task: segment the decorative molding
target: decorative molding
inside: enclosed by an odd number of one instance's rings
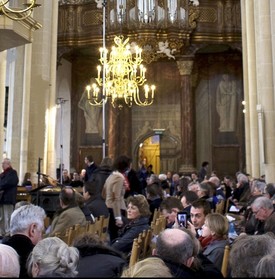
[[[181,76],[186,75],[191,75],[193,68],[194,61],[192,60],[179,60],[178,62],[177,60],[177,65]]]

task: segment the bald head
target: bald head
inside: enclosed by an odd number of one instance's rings
[[[193,253],[194,249],[194,243],[191,237],[185,232],[179,229],[166,229],[160,233],[157,239],[156,246],[156,254],[164,260],[171,261],[175,263],[189,265],[189,259],[192,258]]]
[[[220,183],[220,179],[218,177],[214,176],[210,177],[208,181],[213,183],[214,185],[215,183],[216,188],[219,187]]]

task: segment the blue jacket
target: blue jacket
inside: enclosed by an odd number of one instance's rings
[[[17,186],[19,181],[16,170],[12,169],[14,168],[10,168],[4,172],[0,174],[0,191],[4,191],[0,200],[0,204],[11,204],[15,205],[16,201],[17,191]]]
[[[143,232],[143,230],[145,230],[149,229],[149,218],[147,217],[142,217],[138,219],[128,223],[124,227],[120,232],[119,237],[113,241],[112,245],[111,246],[117,250],[127,254],[131,252],[133,241],[134,239],[138,237],[139,233]]]

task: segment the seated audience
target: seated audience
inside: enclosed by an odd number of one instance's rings
[[[97,277],[95,278],[110,277],[108,278],[116,277],[120,277],[123,269],[126,264],[127,263],[122,254],[111,247],[106,245],[98,236],[90,233],[86,233],[77,237],[73,242],[73,246],[79,250],[80,255],[78,269],[78,277],[84,278],[90,278]]]
[[[85,203],[85,199],[82,194],[78,193],[80,192],[75,191],[75,196],[77,205],[79,206],[85,216],[86,220],[92,222],[90,223],[94,223],[95,222],[95,218],[94,216],[91,212],[87,205]]]
[[[83,192],[83,196],[85,200],[85,204],[93,215],[96,218],[102,215],[103,215],[107,218],[109,216],[109,212],[104,199],[103,198],[100,191],[97,190],[97,185],[98,187],[96,180],[91,180],[93,181],[88,181],[84,183]]]
[[[245,232],[248,234],[263,234],[267,232],[271,232],[275,233],[275,214],[274,210],[273,203],[271,200],[266,197],[259,197],[252,203],[251,208],[253,214],[249,220],[247,222],[245,228]]]
[[[15,206],[14,210],[15,210],[20,207],[25,205],[29,205],[31,203],[27,201],[20,201],[16,203]]]
[[[157,209],[161,206],[160,205],[163,200],[163,194],[161,186],[158,184],[155,183],[148,185],[146,189],[147,190],[146,193],[147,201],[148,201],[151,213],[149,223],[151,223],[155,209]]]
[[[264,190],[264,196],[272,200],[274,204],[275,196],[275,184],[273,183],[269,183],[267,184],[266,185],[266,186]]]
[[[216,267],[216,265],[205,256],[202,252],[201,246],[199,241],[191,231],[185,228],[181,227],[180,229],[187,233],[192,239],[194,246],[193,254],[194,260],[191,266],[191,269],[195,271],[198,278],[208,278],[219,279],[224,278],[222,274],[220,269]]]
[[[142,260],[138,261],[135,265],[124,270],[122,274],[121,278],[128,277],[128,278],[137,277],[145,278],[146,277],[150,277],[154,278],[157,277],[165,278],[169,278],[173,277],[169,269],[162,259],[161,259],[157,257],[149,257]]]
[[[168,198],[164,199],[160,205],[160,210],[162,215],[165,216],[167,222],[166,227],[168,228],[172,228],[175,223],[175,221],[177,217],[177,213],[183,211],[183,207],[181,202],[178,198],[174,197],[166,197]]]
[[[233,243],[232,247],[230,251],[229,260],[229,264],[231,272],[231,276],[234,278],[247,277],[245,278],[251,277],[255,277],[256,266],[262,258],[266,255],[270,254],[274,251],[275,241],[274,236],[267,234],[264,235],[239,235]]]
[[[175,196],[179,197],[184,194],[188,191],[188,186],[190,182],[190,177],[186,176],[184,176],[180,178],[179,183],[177,186],[177,187],[176,191]]]
[[[20,269],[19,256],[17,252],[10,246],[4,244],[0,244],[0,277],[18,278],[20,273]]]
[[[215,190],[214,187],[213,183],[209,182],[204,182],[199,184],[199,188],[197,192],[197,194],[200,200],[206,200],[210,205],[212,211],[214,211],[216,207],[216,202],[213,198],[213,191]]]
[[[73,175],[73,177],[69,185],[73,187],[83,187],[83,182],[80,177],[78,173],[76,172],[74,172]]]
[[[183,213],[184,211],[187,215],[187,220],[190,221],[191,221],[190,213],[192,202],[193,202],[198,199],[198,197],[196,193],[192,191],[187,191],[181,195],[181,199],[180,200],[183,206]]]
[[[42,239],[42,235],[44,228],[44,220],[46,216],[44,209],[38,206],[31,204],[22,206],[17,209],[12,213],[10,223],[10,227],[11,237],[6,240],[3,240],[3,244],[8,245],[15,249],[20,257],[20,278],[28,278],[26,267],[26,262],[29,255],[38,241]]]
[[[25,187],[27,186],[28,187],[29,185],[31,190],[32,188],[31,174],[30,172],[26,172],[24,176],[24,178],[22,182],[22,186],[26,186]]]
[[[153,183],[158,184],[159,184],[162,189],[163,193],[163,196],[166,197],[170,196],[170,191],[171,183],[170,185],[167,179],[167,175],[165,174],[159,174],[159,176],[155,175],[151,175],[148,182],[146,183],[149,185]]]
[[[27,266],[29,276],[34,277],[76,277],[77,273],[77,268],[79,260],[79,254],[78,250],[74,247],[70,247],[63,241],[57,237],[48,237],[38,242],[31,253],[28,259]]]
[[[198,191],[200,187],[200,183],[197,181],[193,182],[193,181],[188,184],[188,189],[189,191],[193,191],[194,192],[198,195]]]
[[[230,199],[231,202],[240,209],[244,206],[246,206],[247,203],[251,195],[250,187],[248,178],[245,174],[241,173],[240,172],[237,176],[237,184]]]
[[[178,229],[166,229],[161,232],[157,238],[156,243],[156,247],[153,251],[153,255],[160,257],[165,263],[174,277],[188,278],[195,277],[196,273],[191,268],[194,259],[193,254],[194,248],[194,244],[191,237],[187,233],[182,230]]]
[[[261,258],[261,259],[257,265],[255,271],[255,277],[258,278],[271,278],[275,276],[275,249],[272,253],[265,256]]]
[[[85,181],[86,169],[82,169],[79,175],[80,176],[80,180],[84,183]]]
[[[228,175],[226,175],[225,177],[224,175],[223,182],[221,183],[225,193],[225,196],[226,200],[231,197],[233,192],[236,187],[235,183],[232,177]]]
[[[66,169],[65,168],[62,172],[62,184],[61,182],[61,178],[57,181],[59,182],[63,185],[70,185],[71,181],[71,179],[69,171]]]
[[[201,199],[203,200],[198,199],[193,202],[190,211],[191,222],[192,223],[188,222],[188,227],[197,238],[201,236],[202,234],[202,228],[205,222],[205,219],[208,214],[212,212],[211,211],[210,205],[208,201]]]
[[[54,236],[56,232],[59,232],[64,235],[66,231],[66,229],[77,224],[81,224],[79,225],[84,226],[86,225],[86,218],[84,214],[76,202],[75,193],[74,189],[70,186],[66,186],[62,188],[62,189],[59,197],[61,209],[57,210],[57,211],[54,216],[52,223],[50,227],[49,236]]]
[[[136,195],[128,197],[127,202],[127,216],[128,222],[124,226],[119,232],[119,237],[112,242],[111,246],[116,249],[128,255],[131,251],[134,238],[137,238],[139,234],[145,230],[149,229],[149,218],[151,214],[149,209],[149,205],[144,195]]]
[[[218,213],[211,213],[206,216],[204,224],[202,228],[202,235],[199,239],[203,250],[203,254],[212,262],[216,265],[219,270],[221,270],[225,246],[228,244],[227,237],[228,239],[228,232],[229,226],[227,218],[222,215]]]

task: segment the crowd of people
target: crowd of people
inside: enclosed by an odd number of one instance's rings
[[[86,168],[81,181],[83,190],[80,194],[71,183],[80,179],[77,173],[69,183],[70,177],[63,169],[63,186],[60,191],[59,199],[60,205],[50,221],[49,226],[45,227],[45,220],[47,213],[42,207],[26,202],[16,203],[16,190],[18,182],[17,172],[13,169],[9,159],[5,158],[2,163],[3,171],[0,175],[0,225],[2,242],[0,246],[0,276],[26,278],[39,277],[197,277],[225,278],[221,271],[225,247],[230,245],[229,264],[225,277],[275,277],[275,216],[274,211],[275,187],[274,183],[266,183],[264,177],[253,179],[243,172],[237,172],[235,177],[225,176],[220,178],[215,171],[210,172],[208,162],[203,162],[199,170],[185,175],[170,171],[158,174],[154,173],[152,165],[143,165],[136,172],[132,167],[132,160],[127,156],[119,156],[113,160],[107,157],[97,166],[90,155],[85,158]],[[153,238],[152,255],[129,267],[133,241],[142,232],[150,228],[153,216],[156,208],[166,220],[166,228]],[[70,246],[56,236],[57,231],[62,236],[69,227],[79,224],[83,226],[102,215],[109,218],[107,241],[103,241],[96,235],[85,233],[78,235]]]

